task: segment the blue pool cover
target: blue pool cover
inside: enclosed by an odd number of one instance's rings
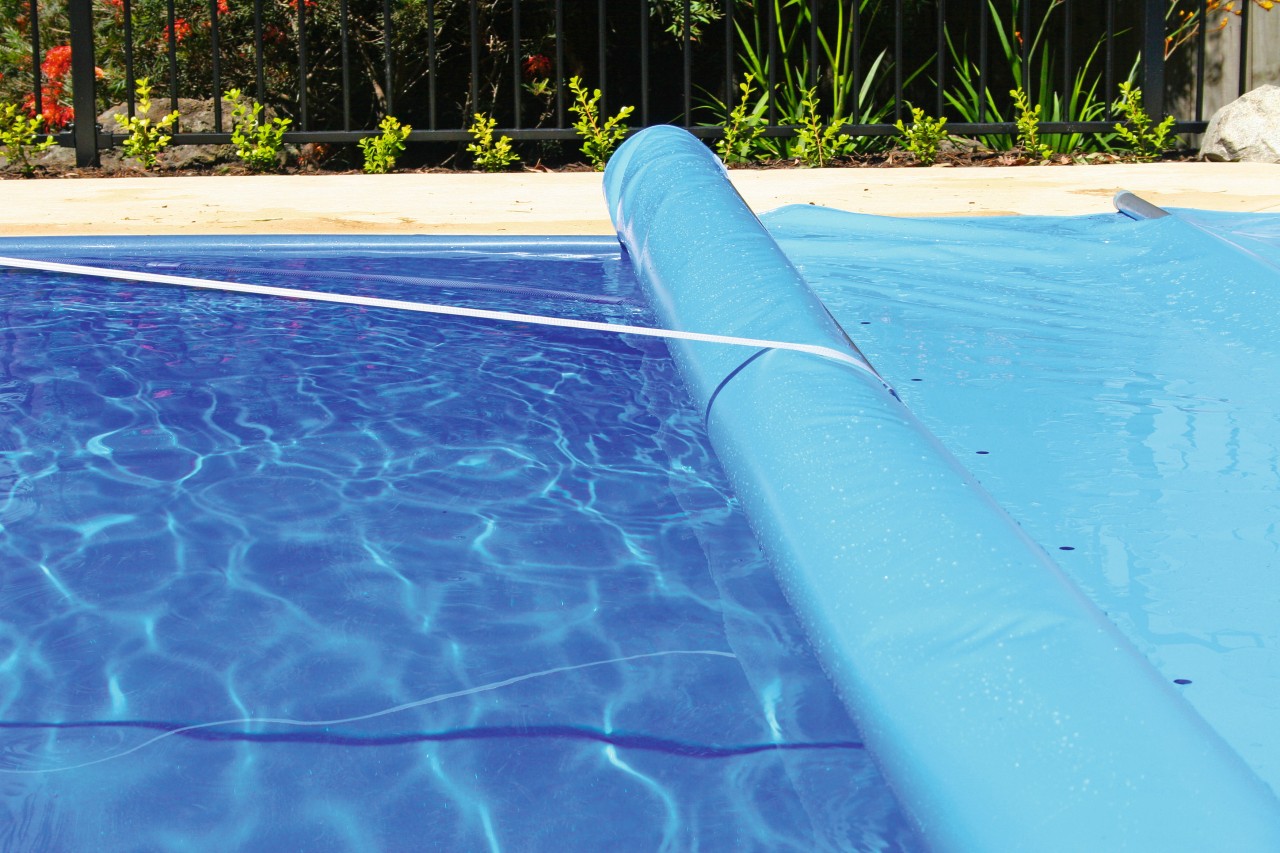
[[[1071,531],[1020,526],[914,413],[872,376],[812,356],[777,350],[753,354],[673,342],[682,374],[706,414],[711,440],[819,656],[895,791],[929,845],[948,850],[1280,849],[1280,802],[1235,748],[1189,704],[1123,632],[1046,553],[1044,534],[1067,549],[1084,547],[1079,514]],[[850,346],[824,304],[738,197],[707,148],[676,129],[656,127],[624,144],[606,174],[606,193],[619,233],[665,325],[751,337]],[[895,327],[896,345],[915,340],[913,303],[928,304],[943,333],[1008,339],[993,368],[984,355],[943,345],[899,354],[907,365],[891,379],[908,401],[912,378],[950,384],[953,397],[974,383],[979,391],[931,418],[973,433],[1043,416],[1044,401],[1006,381],[982,394],[987,375],[1013,374],[1038,328],[1087,315],[1070,345],[1096,368],[1132,367],[1131,353],[1107,350],[1090,330],[1111,323],[1115,340],[1145,346],[1130,330],[1140,303],[1103,261],[1083,265],[1092,289],[1048,288],[1041,315],[1000,290],[1009,284],[990,272],[968,305],[934,281],[949,274],[982,275],[1000,258],[1013,258],[1036,281],[1040,239],[989,242],[982,258],[935,250],[924,261],[941,269],[929,281],[866,270],[848,233],[858,231],[838,214],[783,211],[771,224],[790,249],[823,235],[800,259],[842,265],[822,278],[833,290],[836,316],[856,334],[878,320]],[[1237,347],[1250,382],[1277,378],[1277,281],[1267,264],[1171,218],[1125,228],[1165,229],[1167,240],[1193,244],[1218,287],[1197,290],[1187,269],[1154,299],[1183,331],[1219,316],[1231,330],[1170,343],[1193,359]],[[1246,567],[1212,553],[1214,537],[1233,538],[1229,530],[1214,531],[1197,555],[1173,545],[1197,579],[1180,583],[1211,589],[1223,573],[1242,573],[1230,586],[1247,614],[1250,595],[1275,593],[1275,515],[1262,511],[1254,523],[1266,525],[1261,565]],[[840,288],[840,276],[867,289],[869,280],[909,299],[895,317],[852,287]],[[1134,482],[1091,483],[1094,515],[1132,492]],[[979,232],[934,224],[919,227],[926,240],[962,246]],[[1139,548],[1142,537],[1183,538],[1179,528],[1108,533],[1122,547]],[[1276,456],[1262,453],[1252,492],[1276,491]],[[994,329],[960,331],[967,312],[993,314]],[[1004,466],[1025,474],[1041,467],[1032,450]],[[1024,477],[1023,492],[1056,487],[1050,475]],[[1193,504],[1211,512],[1223,498],[1212,489]],[[1099,290],[1125,290],[1130,300],[1101,301]],[[873,239],[892,239],[898,223],[882,223]],[[926,359],[931,377],[918,376],[910,359]],[[1173,495],[1132,495],[1135,501],[1175,499]],[[1235,636],[1249,645],[1251,617]],[[1221,611],[1220,631],[1230,631],[1231,617]]]

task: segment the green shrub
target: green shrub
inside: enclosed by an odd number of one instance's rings
[[[753,74],[746,73],[743,82],[738,85],[743,97],[732,110],[724,126],[724,137],[716,141],[715,150],[726,164],[744,164],[758,158],[757,141],[765,129],[764,117],[750,109],[751,97],[754,91],[753,82],[755,78]]]
[[[24,175],[30,176],[36,170],[31,158],[56,144],[54,138],[48,134],[43,141],[37,141],[38,132],[44,120],[42,116],[28,117],[21,112],[17,105],[7,103],[0,106],[0,141],[7,164],[18,169]]]
[[[932,165],[936,160],[940,144],[950,137],[945,128],[947,121],[945,117],[935,119],[925,114],[922,108],[912,108],[913,120],[911,126],[905,126],[902,120],[894,122],[904,146],[921,164]]]
[[[397,158],[403,153],[406,140],[413,128],[408,125],[403,125],[394,117],[386,116],[379,125],[380,135],[361,139],[358,143],[364,157],[363,170],[370,174],[384,174],[394,169]]]
[[[520,161],[519,156],[511,149],[511,139],[503,134],[496,141],[493,136],[497,120],[477,112],[469,131],[475,141],[467,146],[467,150],[474,155],[475,167],[486,172],[496,172],[501,171]]]
[[[1052,153],[1052,148],[1040,140],[1039,127],[1042,110],[1042,104],[1036,104],[1032,110],[1027,93],[1020,87],[1010,92],[1018,112],[1015,122],[1018,131],[1017,144],[1025,152],[1043,161],[1048,160]]]
[[[1153,127],[1153,120],[1143,108],[1141,89],[1134,87],[1127,81],[1120,84],[1120,98],[1115,108],[1124,116],[1124,122],[1115,124],[1115,129],[1120,138],[1129,144],[1133,157],[1140,161],[1152,161],[1157,159],[1165,149],[1170,147],[1170,133],[1175,120],[1172,114]]]
[[[817,114],[817,103],[816,88],[810,88],[804,92],[801,105],[800,123],[796,130],[797,140],[796,153],[808,167],[824,167],[832,158],[852,152],[853,139],[840,131],[845,122],[837,116],[829,123],[823,123]]]
[[[172,138],[167,132],[178,120],[179,112],[173,111],[154,123],[147,116],[151,108],[149,79],[144,77],[136,80],[137,109],[134,117],[117,114],[114,119],[128,135],[123,144],[126,156],[136,158],[145,169],[155,168],[158,164],[158,156],[168,145]]]
[[[278,117],[266,122],[261,121],[262,105],[251,99],[244,99],[241,90],[233,88],[226,93],[225,98],[232,106],[232,142],[241,161],[253,171],[270,171],[279,167],[284,132],[291,123],[291,119]]]
[[[580,77],[575,76],[570,79],[569,86],[575,101],[569,108],[577,117],[574,128],[582,140],[582,151],[596,171],[602,171],[617,145],[625,138],[629,128],[622,122],[634,112],[634,106],[624,106],[613,116],[601,121],[598,104],[603,92],[596,88],[590,96],[582,86]]]

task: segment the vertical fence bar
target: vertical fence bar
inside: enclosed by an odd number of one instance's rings
[[[1166,0],[1144,0],[1143,7],[1142,45],[1141,64],[1141,82],[1144,104],[1149,114],[1156,117],[1163,116],[1165,96],[1164,41],[1164,13]]]
[[[724,85],[725,123],[729,121],[729,115],[733,108],[733,104],[735,88],[734,71],[734,38],[735,30],[734,11],[736,4],[733,0],[726,0],[725,6],[724,57]]]
[[[40,116],[43,112],[43,83],[42,54],[40,42],[40,33],[38,0],[30,0],[29,15],[31,42],[31,54],[33,81],[33,102],[35,113]]]
[[[1021,56],[1021,79],[1019,83],[1023,90],[1029,93],[1031,89],[1031,62],[1030,45],[1032,40],[1031,29],[1031,0],[1026,0],[1022,5],[1021,38],[1018,38]]]
[[[557,128],[566,128],[566,113],[565,92],[563,0],[555,0],[555,55]]]
[[[178,110],[178,86],[177,47],[176,16],[174,0],[167,0],[166,6],[167,14],[167,25],[166,34],[170,97],[170,108],[173,112]],[[180,119],[174,126],[174,133],[179,131]]]
[[[691,25],[691,0],[683,0],[682,55],[683,124],[687,128],[692,125],[692,48]]]
[[[470,60],[470,79],[469,88],[470,108],[467,113],[477,113],[482,112],[479,106],[479,38],[480,30],[479,25],[478,0],[470,0],[469,4]],[[469,123],[469,116],[463,118]]]
[[[1068,121],[1074,121],[1076,117],[1070,112],[1071,100],[1071,95],[1074,90],[1073,84],[1075,68],[1073,61],[1073,43],[1072,0],[1063,0],[1064,27],[1063,40],[1063,91],[1064,119]]]
[[[134,77],[132,17],[131,0],[123,0],[122,8],[123,22],[124,52],[126,103],[127,113],[130,118],[135,117],[135,98]],[[33,6],[37,0],[32,0]]]
[[[522,68],[520,0],[512,0],[512,28],[513,100],[514,128],[519,130],[522,126],[521,103],[521,80]]]
[[[977,0],[979,7],[979,29],[978,88],[979,98],[978,119],[979,123],[987,121],[987,74],[989,66],[989,43],[988,34],[990,26],[990,10],[986,0]]]
[[[1199,11],[1199,25],[1197,29],[1196,43],[1195,99],[1195,110],[1194,117],[1196,121],[1204,120],[1204,91],[1206,71],[1205,64],[1206,58],[1207,29],[1209,0],[1202,0]]]
[[[217,0],[210,0],[209,4],[210,16],[210,30],[212,61],[212,77],[214,120],[214,132],[222,132],[221,99],[220,45],[219,30],[219,17]]]
[[[308,130],[307,69],[306,12],[307,0],[297,0],[298,56],[298,72],[299,90],[298,105],[300,130]]]
[[[776,102],[776,69],[778,62],[778,52],[777,35],[778,23],[776,18],[774,4],[770,2],[765,2],[767,38],[767,67],[768,117],[767,124],[772,126],[778,124],[778,118]]]
[[[435,28],[435,5],[433,1],[427,3],[427,14],[428,30],[427,39],[428,61],[428,110],[429,128],[433,130],[437,129],[437,54]]]
[[[641,126],[648,126],[650,101],[649,93],[650,87],[650,20],[648,0],[641,0],[639,5],[640,59],[641,89]]]
[[[395,110],[394,97],[395,88],[394,83],[393,21],[390,0],[383,0],[383,42],[386,113],[387,117],[393,115]]]
[[[93,35],[93,15],[92,0],[68,0],[67,9],[70,33],[71,69],[73,92],[73,135],[75,144],[76,162],[79,167],[98,165],[96,103],[96,80]]]
[[[348,12],[348,0],[339,0],[339,18],[340,54],[342,91],[343,131],[351,131],[350,64],[350,46]],[[428,3],[429,11],[432,4]]]
[[[904,41],[904,19],[903,0],[894,0],[894,115],[895,121],[901,120],[903,115],[902,104],[904,93],[903,65]]]
[[[1240,24],[1240,34],[1238,47],[1239,55],[1237,97],[1241,96],[1247,92],[1250,66],[1249,57],[1249,23],[1251,2],[1246,1],[1241,4],[1239,20]],[[1162,114],[1163,110],[1153,113],[1158,116]]]
[[[810,24],[809,43],[810,63],[808,85],[812,88],[816,88],[820,79],[819,68],[819,44],[820,0],[811,0],[809,7]]]
[[[254,39],[256,99],[260,104],[265,100],[265,82],[263,36],[262,6],[263,0],[254,0]]]
[[[937,0],[936,31],[936,44],[935,48],[937,57],[936,65],[937,85],[935,115],[942,117],[945,102],[944,97],[946,82],[946,0]]]
[[[860,2],[854,2],[851,7],[852,75],[854,106],[853,121],[857,123],[864,123],[867,116],[862,104],[861,95],[862,90],[861,73],[862,39],[861,29]]]
[[[597,37],[598,63],[598,86],[602,93],[600,101],[600,110],[602,115],[608,115],[609,92],[606,83],[607,66],[606,61],[607,39],[606,6],[605,0],[598,0],[597,9],[598,20]]]
[[[1105,117],[1107,121],[1115,118],[1113,94],[1115,90],[1114,71],[1114,45],[1115,39],[1114,0],[1108,0],[1105,4],[1106,49],[1104,55],[1104,87]]]

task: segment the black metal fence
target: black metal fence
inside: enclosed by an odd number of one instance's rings
[[[853,137],[884,137],[913,105],[949,120],[948,129],[959,134],[1015,133],[1009,89],[1020,87],[1045,108],[1040,129],[1046,133],[1105,133],[1113,128],[1116,87],[1126,79],[1141,87],[1149,114],[1163,116],[1171,77],[1193,95],[1194,111],[1177,117],[1176,132],[1202,132],[1208,0],[827,0],[143,0],[66,0],[64,10],[48,0],[9,0],[27,5],[31,79],[29,109],[49,115],[50,100],[71,101],[60,143],[75,147],[80,165],[96,163],[98,151],[121,143],[119,128],[102,126],[97,117],[107,105],[123,101],[132,115],[136,108],[132,82],[145,75],[175,110],[181,97],[211,101],[213,125],[206,129],[176,128],[175,144],[223,143],[230,140],[222,105],[225,90],[236,86],[294,121],[287,142],[349,143],[371,134],[383,114],[413,125],[410,142],[457,142],[471,139],[466,129],[476,112],[497,117],[501,132],[523,142],[574,139],[568,78],[602,90],[601,112],[634,105],[633,127],[675,122],[706,138],[719,136],[746,72],[754,72],[756,88],[749,106],[766,121],[768,137],[794,134],[801,97],[812,88],[825,116],[839,116]],[[42,26],[67,33],[69,70],[48,67],[55,48],[42,47]],[[1240,27],[1243,91],[1249,4],[1245,3]],[[1171,75],[1166,50],[1181,48],[1179,73]],[[1183,25],[1169,15],[1183,1]],[[67,75],[53,87],[51,69]]]

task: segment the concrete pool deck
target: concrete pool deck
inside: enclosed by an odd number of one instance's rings
[[[492,174],[437,174],[166,177],[0,180],[0,236],[211,234],[411,234],[612,235],[599,173],[528,173]],[[1249,163],[1159,163],[1055,167],[734,170],[731,179],[748,204],[758,213],[788,204],[813,204],[879,215],[922,216],[1035,214],[1076,215],[1113,212],[1113,193],[1125,188],[1158,205],[1230,211],[1280,213],[1280,165]]]

